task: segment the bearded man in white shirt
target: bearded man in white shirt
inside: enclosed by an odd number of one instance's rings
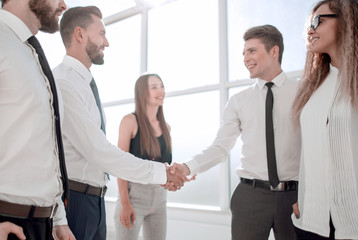
[[[250,73],[250,78],[257,78],[256,83],[247,89],[236,94],[230,98],[224,111],[222,124],[212,145],[182,164],[174,164],[171,168],[172,173],[178,169],[188,175],[201,173],[226,160],[240,133],[243,143],[241,160],[242,166],[236,170],[241,180],[233,195],[231,201],[232,223],[232,240],[257,240],[268,239],[272,228],[276,240],[293,240],[297,238],[290,218],[292,211],[292,204],[296,202],[298,185],[298,171],[300,152],[300,133],[294,126],[291,115],[291,108],[296,92],[298,82],[294,79],[289,79],[281,69],[282,56],[284,47],[282,35],[274,26],[264,25],[248,29],[243,36],[245,43],[243,54],[244,58],[244,63]],[[270,85],[273,95],[273,109],[271,119],[273,123],[274,140],[266,140],[268,127],[265,114],[270,111],[265,110],[269,88],[266,84]],[[268,160],[272,153],[276,156],[275,166],[276,178],[276,184],[272,184],[268,168],[270,164]],[[274,150],[265,151],[273,146]]]
[[[34,36],[40,30],[50,33],[56,32],[59,28],[58,24],[59,16],[67,7],[63,0],[3,0],[0,12],[0,113],[1,117],[0,138],[0,230],[0,239],[28,239],[35,240],[52,239],[52,226],[55,226],[54,236],[59,239],[75,239],[66,224],[66,219],[61,198],[63,191],[67,187],[66,180],[61,181],[61,175],[66,179],[65,168],[63,164],[60,129],[61,101],[60,94],[56,89],[51,71],[43,54],[40,45]],[[17,228],[14,224],[22,227]]]
[[[106,31],[102,19],[101,11],[95,6],[71,8],[65,12],[60,24],[60,33],[66,49],[66,54],[61,64],[54,69],[54,75],[61,90],[63,98],[65,112],[63,128],[64,145],[69,178],[70,194],[69,208],[67,212],[68,223],[76,238],[85,240],[100,239],[106,239],[106,227],[104,201],[104,196],[109,174],[129,181],[147,184],[164,184],[171,181],[178,189],[182,186],[185,179],[178,175],[169,175],[169,168],[162,163],[139,159],[109,143],[105,136],[104,114],[98,94],[90,69],[92,64],[103,64],[104,49],[109,46],[106,36]]]

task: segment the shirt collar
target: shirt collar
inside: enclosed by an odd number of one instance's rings
[[[333,65],[329,64],[330,68],[330,70],[334,72],[336,74],[338,74],[339,71],[338,68],[334,67]]]
[[[13,14],[8,11],[4,10],[5,9],[0,9],[0,21],[4,22],[18,37],[22,42],[26,42],[30,36],[31,37],[33,35],[30,30],[22,20]]]
[[[65,55],[63,61],[64,64],[71,67],[72,68],[79,74],[80,74],[83,79],[90,84],[90,83],[92,79],[92,75],[90,71],[86,68],[84,64],[82,64],[79,60],[68,55]]]
[[[276,85],[274,86],[281,87],[284,82],[286,79],[287,78],[285,73],[282,70],[281,73],[275,77],[272,81],[272,82]],[[263,88],[267,82],[267,81],[257,78],[257,79],[256,83],[259,88],[262,89],[263,89]]]

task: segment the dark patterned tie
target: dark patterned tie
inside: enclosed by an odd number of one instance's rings
[[[92,81],[90,83],[91,88],[96,101],[96,103],[98,107],[100,113],[101,119],[101,128],[105,135],[106,133],[106,131],[104,121],[102,110],[101,103],[99,96],[98,89],[96,84],[93,78],[92,77]]]
[[[90,83],[91,88],[96,101],[96,103],[98,107],[100,113],[101,119],[101,129],[106,135],[106,131],[104,121],[102,110],[101,103],[99,96],[98,89],[94,79],[93,77],[92,80]],[[109,174],[107,173],[105,173],[106,176],[109,181],[110,179]]]
[[[53,75],[48,63],[46,57],[40,44],[36,37],[33,36],[28,39],[28,43],[32,45],[35,49],[38,55],[41,67],[49,82],[51,90],[53,97],[53,105],[55,120],[55,124],[56,134],[58,149],[60,169],[62,180],[64,193],[65,205],[67,205],[69,194],[67,170],[66,169],[65,158],[63,146],[61,129],[60,122],[60,118],[58,102],[57,92],[55,83]]]
[[[266,104],[266,143],[267,159],[268,171],[269,181],[271,185],[271,186],[275,187],[279,184],[279,180],[277,172],[277,167],[276,163],[274,135],[273,119],[272,115],[273,105],[274,98],[273,100],[273,94],[271,88],[271,87],[275,84],[271,82],[267,82],[265,85],[267,86],[268,90],[267,89]]]

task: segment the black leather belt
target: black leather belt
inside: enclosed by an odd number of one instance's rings
[[[289,191],[298,190],[298,181],[284,181],[279,183],[277,187],[273,188],[268,181],[259,180],[255,179],[250,180],[252,179],[241,178],[241,183],[250,185],[253,187],[263,188],[264,189],[274,191]]]
[[[75,181],[71,180],[69,180],[69,188],[74,191],[86,194],[95,196],[104,197],[106,193],[107,189],[107,187],[106,186],[102,187],[95,187],[90,185]]]
[[[26,205],[19,204],[2,201],[0,199],[0,215],[11,216],[11,217],[30,218],[52,218],[55,213],[56,213],[58,205],[57,204],[53,206],[47,207],[42,207]]]

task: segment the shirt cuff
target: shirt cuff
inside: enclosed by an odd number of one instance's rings
[[[151,183],[156,184],[162,184],[162,185],[167,183],[167,179],[166,166],[162,163],[156,162],[152,162],[153,166],[153,174],[152,172],[153,180],[152,178],[153,182]]]
[[[66,217],[66,214],[63,202],[61,199],[57,202],[58,206],[57,211],[53,218],[53,226],[66,225],[68,225]]]
[[[198,168],[200,167],[198,163],[194,160],[189,160],[191,161],[183,162],[186,164],[190,171],[190,175],[187,177],[191,178],[189,177],[193,176],[198,173]]]

